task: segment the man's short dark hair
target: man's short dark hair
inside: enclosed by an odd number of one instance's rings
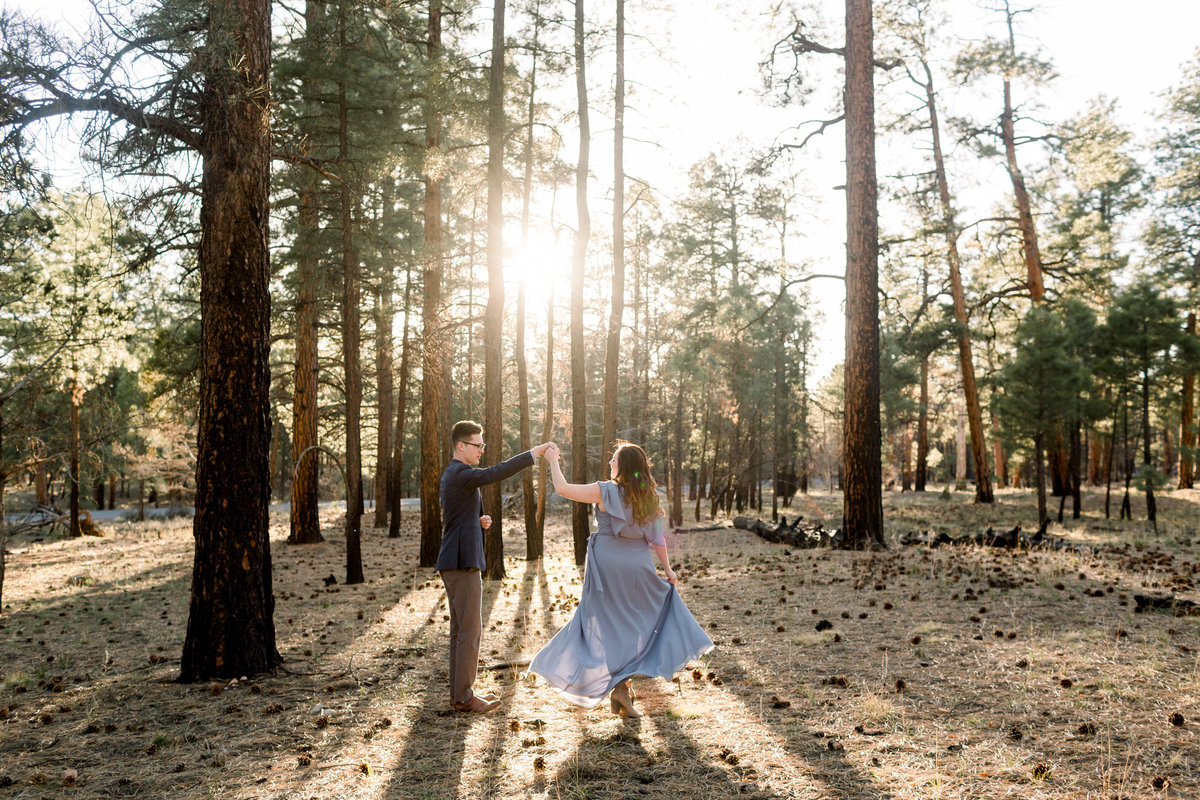
[[[476,434],[482,434],[483,428],[480,424],[472,420],[463,420],[455,423],[451,432],[452,446],[460,442],[465,442],[472,436]]]

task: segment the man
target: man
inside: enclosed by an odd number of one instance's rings
[[[452,706],[458,711],[484,713],[494,710],[500,703],[493,695],[477,696],[472,692],[478,666],[478,655],[481,635],[482,573],[486,566],[483,533],[493,522],[484,512],[479,487],[503,480],[534,464],[551,444],[545,443],[490,468],[476,469],[485,449],[482,426],[471,420],[456,422],[451,431],[453,458],[442,474],[440,485],[440,500],[444,522],[444,532],[436,565],[445,586],[450,613],[450,685]]]

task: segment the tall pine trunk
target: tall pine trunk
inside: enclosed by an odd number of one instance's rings
[[[269,227],[270,137],[268,105],[271,49],[269,0],[211,0],[208,17],[208,48],[202,57],[206,78],[201,102],[202,150],[199,269],[201,285],[201,332],[193,575],[190,609],[181,660],[181,680],[186,682],[257,674],[274,668],[282,661],[275,645],[270,543],[268,538],[269,356]]]
[[[850,550],[884,546],[882,498],[878,294],[878,238],[877,189],[875,168],[873,24],[871,0],[846,0],[846,82],[845,93],[847,190],[847,233],[844,451],[844,544]]]
[[[446,334],[442,320],[443,240],[441,159],[442,119],[439,103],[442,79],[442,0],[430,0],[429,8],[427,50],[427,74],[424,110],[426,152],[423,175],[425,185],[424,204],[424,228],[422,386],[420,448],[421,452],[420,477],[421,540],[419,564],[423,567],[435,567],[442,534],[442,525],[439,493],[440,473],[445,452],[442,446],[443,431],[448,413],[445,373],[448,363],[445,340]]]
[[[294,376],[292,442],[292,479],[289,543],[317,543],[322,541],[318,509],[318,398],[318,334],[320,269],[317,254],[317,239],[319,235],[318,196],[320,178],[316,170],[304,169],[298,197],[297,262],[297,300],[295,318],[296,363]],[[305,57],[314,61],[319,57],[324,3],[320,0],[307,0],[305,7]],[[315,104],[319,88],[310,70],[301,81],[306,104]]]
[[[588,165],[590,146],[590,129],[588,115],[585,66],[584,0],[575,0],[574,46],[579,127],[579,146],[576,173],[577,226],[572,265],[571,310],[572,462],[572,483],[587,483],[587,393],[584,358],[583,313],[584,273],[590,226],[587,196]],[[572,532],[575,564],[584,565],[589,532],[589,505],[582,503],[572,503]]]
[[[611,304],[607,327],[603,405],[601,454],[606,455],[612,451],[615,444],[621,331],[623,318],[625,270],[624,213],[624,176],[623,155],[624,129],[623,125],[625,96],[624,89],[624,0],[616,0],[616,63],[614,117],[614,173],[612,239],[612,256],[613,260]]]
[[[1049,521],[1045,475],[1045,436],[1044,432],[1039,431],[1035,437],[1035,481],[1036,487],[1039,531],[1046,531]]]
[[[362,386],[360,358],[360,312],[359,259],[354,237],[358,199],[352,195],[349,176],[350,162],[348,132],[349,114],[345,71],[338,71],[338,125],[339,161],[343,173],[340,191],[340,204],[343,284],[341,313],[345,391],[345,472],[347,509],[345,519],[346,557],[346,584],[356,584],[364,582],[361,554],[361,523],[363,494],[361,460],[361,433],[360,429]],[[338,5],[338,31],[339,53],[344,57],[348,52],[345,2]]]
[[[385,279],[377,290],[375,306],[376,316],[376,355],[378,426],[377,433],[374,528],[382,528],[387,526],[392,504],[391,490],[392,486],[391,475],[393,440],[394,390],[392,326],[393,318],[391,280]]]
[[[1156,507],[1156,499],[1154,491],[1154,473],[1152,461],[1152,446],[1150,412],[1150,397],[1151,379],[1148,371],[1143,371],[1142,378],[1141,397],[1142,403],[1143,475],[1144,473],[1147,517],[1157,532]]]
[[[926,487],[928,463],[928,428],[929,406],[929,354],[922,354],[920,365],[920,376],[917,445],[916,469],[914,477],[914,490],[918,492],[926,492]]]
[[[545,401],[541,442],[551,441],[553,434],[554,392],[554,298],[553,283],[551,283],[547,314]],[[527,560],[534,560],[542,557],[544,546],[544,530],[548,483],[548,464],[543,458],[538,461],[538,490],[536,523],[533,533],[527,537]]]
[[[392,330],[394,319],[393,297],[394,291],[394,274],[390,260],[385,257],[376,288],[375,309],[377,403],[378,407],[374,528],[380,528],[388,526],[388,516],[392,508],[392,467],[394,399],[393,346]],[[394,210],[394,183],[385,177],[382,196],[382,224],[386,225]]]
[[[504,301],[503,262],[504,104],[504,28],[505,0],[495,0],[490,72],[489,77],[487,205],[487,259],[489,286],[484,329],[485,369],[485,427],[487,435],[495,445],[484,453],[484,463],[489,466],[497,464],[503,452],[502,409],[502,332]],[[501,580],[506,576],[503,559],[501,481],[483,487],[485,513],[492,517],[491,527],[485,531],[486,579]]]
[[[542,21],[539,2],[534,9],[534,25],[531,52],[531,65],[526,124],[525,153],[522,187],[522,249],[527,247],[530,221],[534,158],[534,137],[539,39]],[[526,303],[526,276],[522,272],[518,290],[516,329],[516,355],[519,415],[519,434],[522,449],[529,449],[532,443],[527,360],[525,349]],[[540,525],[538,500],[534,490],[532,470],[523,470],[520,476],[522,490],[526,540],[526,560],[537,560],[542,556],[543,542]]]
[[[72,378],[69,385],[70,397],[70,432],[68,481],[70,489],[69,499],[69,534],[72,538],[81,536],[79,517],[80,513],[80,497],[79,493],[81,436],[80,429],[80,404],[83,390],[77,379]]]
[[[402,513],[403,458],[405,427],[407,412],[408,384],[411,367],[411,342],[408,335],[411,303],[412,275],[411,262],[406,267],[406,278],[404,298],[404,313],[401,340],[402,353],[400,367],[400,381],[397,395],[394,446],[391,457],[392,463],[390,471],[391,489],[389,493],[391,500],[389,527],[389,538],[399,538]]]
[[[1196,373],[1190,369],[1183,375],[1181,399],[1181,423],[1179,475],[1178,488],[1194,488],[1194,450],[1196,442],[1196,424],[1194,406],[1196,390]],[[1187,314],[1186,333],[1194,340],[1197,335],[1197,314],[1193,311]]]
[[[932,74],[927,62],[922,59],[925,77],[926,104],[929,116],[934,162],[946,247],[946,252],[951,284],[953,311],[958,330],[958,345],[959,365],[970,433],[972,454],[975,468],[975,502],[990,503],[995,501],[983,432],[982,415],[974,366],[968,318],[957,243],[960,231],[955,219],[941,144],[938,109]]]
[[[669,523],[673,528],[682,528],[683,520],[682,495],[681,486],[684,454],[683,445],[684,438],[683,429],[683,407],[685,380],[681,375],[677,392],[673,431],[673,443],[674,457],[669,461],[670,479],[670,514]]]

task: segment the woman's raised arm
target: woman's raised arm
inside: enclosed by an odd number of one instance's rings
[[[587,503],[601,503],[601,497],[599,485],[595,483],[583,484],[569,484],[562,472],[560,460],[560,453],[556,445],[552,445],[544,454],[548,461],[555,492],[559,495],[570,500]]]

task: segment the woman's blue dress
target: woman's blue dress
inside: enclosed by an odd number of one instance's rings
[[[529,670],[543,677],[569,701],[585,708],[595,707],[618,684],[633,675],[669,677],[689,661],[709,652],[714,646],[685,605],[674,587],[657,575],[651,545],[666,543],[660,516],[642,525],[634,522],[631,507],[624,501],[624,491],[612,481],[599,482],[603,509],[597,507],[598,530],[589,537],[581,599],[571,620],[533,657]]]

